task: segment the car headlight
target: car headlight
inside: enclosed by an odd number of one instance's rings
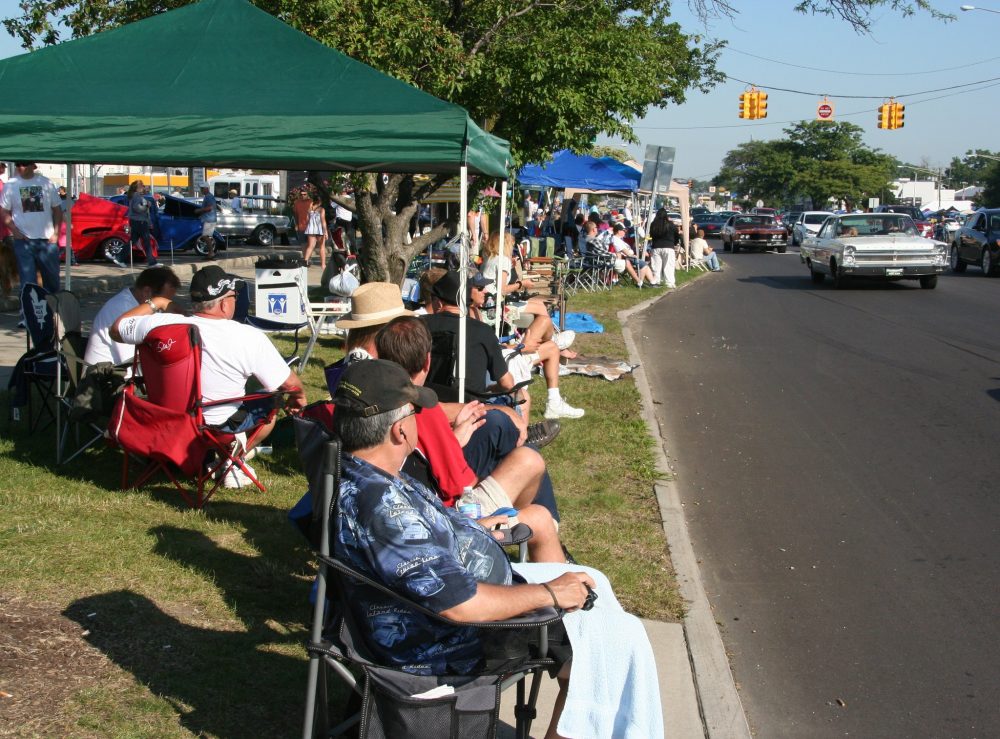
[[[742,240],[748,239],[750,235],[746,234],[740,234],[739,238]]]
[[[843,261],[844,265],[855,265],[855,247],[851,246],[845,246],[843,252]]]

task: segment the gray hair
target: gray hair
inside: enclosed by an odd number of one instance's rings
[[[340,409],[334,413],[334,429],[342,441],[344,451],[349,453],[378,446],[386,440],[391,426],[409,414],[411,410],[407,404],[399,408],[367,417],[344,412]]]
[[[208,312],[215,308],[228,294],[210,300],[193,302],[192,302],[191,307],[192,313],[201,313]]]

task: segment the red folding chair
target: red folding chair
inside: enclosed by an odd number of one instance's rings
[[[159,471],[163,472],[178,489],[189,506],[199,510],[218,488],[235,465],[263,492],[267,490],[248,468],[243,459],[245,448],[234,443],[236,435],[205,425],[202,409],[215,405],[243,402],[273,397],[279,393],[258,393],[206,403],[201,402],[201,343],[197,327],[190,324],[174,324],[155,328],[137,348],[132,381],[128,382],[114,409],[109,430],[110,436],[124,451],[122,489],[139,488]],[[270,423],[277,411],[273,409],[258,425],[246,431],[246,447],[250,447],[265,426]],[[131,454],[149,461],[133,482],[129,483],[129,460]],[[182,485],[182,478],[193,480],[193,485]],[[218,464],[210,464],[216,454],[219,460]],[[145,398],[139,393],[140,387],[145,387]]]

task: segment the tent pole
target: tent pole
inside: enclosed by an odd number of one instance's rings
[[[72,267],[73,261],[72,228],[72,207],[76,193],[75,182],[75,165],[69,163],[66,168],[67,192],[67,198],[69,202],[63,215],[66,228],[65,263],[65,290],[72,290]]]
[[[502,302],[503,298],[502,287],[499,283],[502,272],[499,268],[500,259],[506,250],[506,240],[508,232],[507,221],[508,212],[507,207],[508,180],[504,179],[501,184],[500,231],[499,235],[497,280],[494,286],[496,298],[495,319],[495,332],[498,337],[500,336],[502,324]]]
[[[467,279],[468,272],[467,267],[470,249],[468,229],[468,219],[464,216],[468,211],[468,172],[467,165],[463,163],[460,169],[460,211],[459,224],[460,246],[460,285],[458,299],[459,317],[459,339],[457,377],[459,403],[465,403],[465,382],[467,322],[468,306]]]

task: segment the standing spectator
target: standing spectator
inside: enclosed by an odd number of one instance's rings
[[[154,257],[150,235],[151,222],[150,217],[150,202],[146,197],[146,187],[142,181],[138,180],[132,182],[127,194],[129,227],[130,231],[130,245],[133,250],[140,241],[145,252],[147,268],[161,266]],[[115,263],[121,267],[127,266],[120,260],[114,259]]]
[[[326,215],[319,192],[312,194],[305,231],[307,242],[303,257],[308,266],[315,249],[319,248],[320,264],[322,270],[326,269],[326,246],[325,241],[327,229]]]
[[[0,243],[5,244],[10,248],[12,248],[9,243],[10,231],[6,224],[0,219]],[[7,166],[5,162],[0,161],[0,176],[6,174]],[[0,178],[0,199],[2,199],[2,194],[6,183]]]
[[[230,207],[234,214],[238,214],[242,213],[242,204],[237,190],[233,189],[229,190],[230,202]]]
[[[15,162],[16,176],[9,179],[0,196],[0,221],[11,232],[21,285],[36,282],[36,272],[41,272],[44,288],[54,293],[60,289],[58,241],[59,230],[63,220],[63,214],[57,189],[53,183],[44,176],[36,174],[35,162]]]
[[[202,184],[200,190],[203,197],[202,206],[194,211],[201,216],[202,224],[202,233],[201,240],[204,242],[206,251],[206,260],[214,260],[216,246],[214,236],[215,227],[217,222],[216,205],[216,198],[211,192],[207,184]]]
[[[335,227],[339,227],[343,230],[345,245],[349,250],[353,250],[355,238],[354,225],[354,212],[348,207],[339,203],[335,203]],[[345,187],[338,195],[343,201],[349,201],[352,197]],[[421,211],[421,218],[423,214]]]
[[[307,227],[311,202],[308,190],[304,187],[298,191],[297,196],[293,203],[292,208],[295,223],[297,240],[300,244],[305,243],[307,239],[305,232]]]
[[[659,285],[662,281],[669,288],[675,288],[676,253],[675,248],[679,241],[679,234],[676,226],[669,218],[667,209],[661,207],[657,212],[650,227],[650,257],[652,277],[649,282],[653,285]]]
[[[713,248],[709,245],[705,239],[703,230],[698,230],[695,238],[691,240],[690,245],[692,259],[698,260],[699,259],[703,260],[710,270],[714,272],[723,271],[718,258]]]
[[[68,210],[72,205],[72,201],[69,197],[66,186],[59,186],[58,191],[60,199],[60,206],[63,216],[63,221],[60,228],[59,246],[60,248],[60,258],[62,258],[66,246],[67,214]],[[79,263],[71,249],[70,256],[71,264],[75,265]]]

